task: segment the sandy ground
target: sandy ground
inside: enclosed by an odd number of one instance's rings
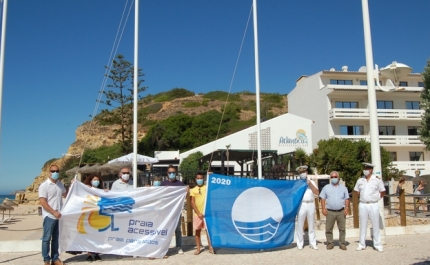
[[[364,251],[355,251],[357,239],[347,239],[349,245],[347,251],[343,251],[336,247],[332,250],[326,250],[324,244],[319,242],[319,250],[313,250],[307,247],[302,250],[298,250],[293,243],[287,247],[264,252],[256,251],[235,250],[227,249],[216,249],[218,254],[212,255],[206,250],[197,256],[193,254],[194,250],[194,246],[186,244],[183,248],[186,254],[182,255],[178,255],[171,248],[168,254],[170,255],[168,259],[163,259],[149,260],[145,258],[120,257],[111,255],[101,255],[104,264],[108,265],[129,264],[210,264],[296,264],[377,264],[430,264],[430,242],[428,234],[393,236],[388,237],[384,252],[380,253],[368,246]],[[26,252],[24,253],[2,253],[0,256],[0,264],[26,265],[43,264],[40,252]],[[61,259],[68,264],[81,264],[85,263],[86,254],[83,254],[74,256],[63,252]]]
[[[373,249],[370,237],[367,243],[368,247],[363,251],[355,251],[358,238],[347,238],[348,250],[343,251],[336,247],[332,250],[326,250],[324,243],[324,238],[318,238],[319,250],[313,250],[306,246],[303,250],[298,250],[294,243],[286,247],[267,251],[234,250],[222,248],[216,249],[217,255],[212,255],[206,250],[197,256],[193,255],[195,248],[193,237],[185,237],[183,241],[184,255],[178,255],[172,247],[168,253],[169,259],[149,260],[145,258],[122,257],[111,255],[101,255],[103,264],[109,265],[146,264],[242,264],[248,265],[253,264],[336,264],[342,263],[355,264],[430,264],[430,234],[416,234],[409,235],[387,236],[384,252],[380,253]],[[0,240],[40,240],[42,233],[41,229],[42,217],[37,215],[37,206],[31,205],[20,205],[10,214],[15,216],[13,220],[0,225]],[[0,264],[25,265],[43,264],[41,252],[14,252],[14,253],[0,253]],[[61,253],[61,259],[68,264],[86,264],[86,254],[74,256],[66,253]],[[4,216],[8,216],[7,210]]]

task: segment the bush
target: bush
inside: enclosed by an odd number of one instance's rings
[[[188,102],[184,102],[182,103],[183,107],[188,108],[193,108],[201,106],[201,103],[196,101],[190,101]]]
[[[214,91],[208,93],[203,96],[204,99],[214,100],[225,101],[227,100],[227,96],[229,101],[240,101],[240,96],[236,94],[230,94],[230,96],[227,92],[221,91]]]

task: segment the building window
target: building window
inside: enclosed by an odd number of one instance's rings
[[[420,102],[418,101],[406,101],[406,109],[420,109]]]
[[[330,79],[330,84],[339,85],[352,85],[352,80],[344,80]]]
[[[418,87],[424,87],[424,83],[422,82],[418,82]]]
[[[409,152],[410,160],[411,161],[424,161],[423,154],[423,152]]]
[[[397,152],[390,152],[391,161],[397,161]]]
[[[399,87],[407,87],[408,86],[408,82],[404,81],[400,81],[399,83]]]
[[[347,126],[341,125],[340,128],[340,134],[343,135],[364,135],[364,127],[362,126]]]
[[[377,101],[377,109],[393,109],[393,101]]]
[[[367,86],[367,80],[360,80],[360,85]],[[376,87],[377,85],[376,79],[374,83],[375,85]],[[379,84],[382,85],[382,81],[379,81]]]
[[[419,131],[420,127],[418,126],[408,126],[408,135],[419,135]]]
[[[335,105],[337,109],[338,108],[358,108],[358,102],[342,102],[336,101]]]
[[[395,126],[379,126],[379,135],[395,135]]]

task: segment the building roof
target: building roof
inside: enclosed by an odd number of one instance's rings
[[[241,161],[245,162],[250,161],[257,158],[257,150],[248,150],[222,149],[218,149],[200,158],[200,162],[202,163],[212,161],[218,161],[227,160],[226,154],[228,150],[228,160],[231,161]],[[277,150],[261,150],[262,156],[262,158],[269,157],[275,154],[277,154]]]

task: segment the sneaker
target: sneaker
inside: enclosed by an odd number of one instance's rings
[[[310,245],[310,248],[316,250],[318,250],[318,247],[315,245]]]
[[[93,262],[93,259],[91,255],[89,255],[88,257],[87,255],[86,261],[91,262]]]
[[[341,246],[340,244],[340,249],[343,250],[347,250],[347,248],[343,243]]]
[[[297,247],[298,250],[302,250],[303,248],[303,246],[297,246]]]
[[[184,253],[181,247],[178,247],[177,249],[178,251],[179,256],[180,255],[184,254]]]
[[[358,244],[358,248],[357,246],[356,251],[366,250],[364,249],[367,247],[360,245],[362,244]]]
[[[101,262],[103,260],[101,258],[97,253],[94,258],[95,261],[97,261]]]
[[[379,252],[383,252],[383,247],[375,247],[375,249]]]
[[[332,250],[334,247],[334,245],[332,244],[328,244],[327,246],[327,250]]]

